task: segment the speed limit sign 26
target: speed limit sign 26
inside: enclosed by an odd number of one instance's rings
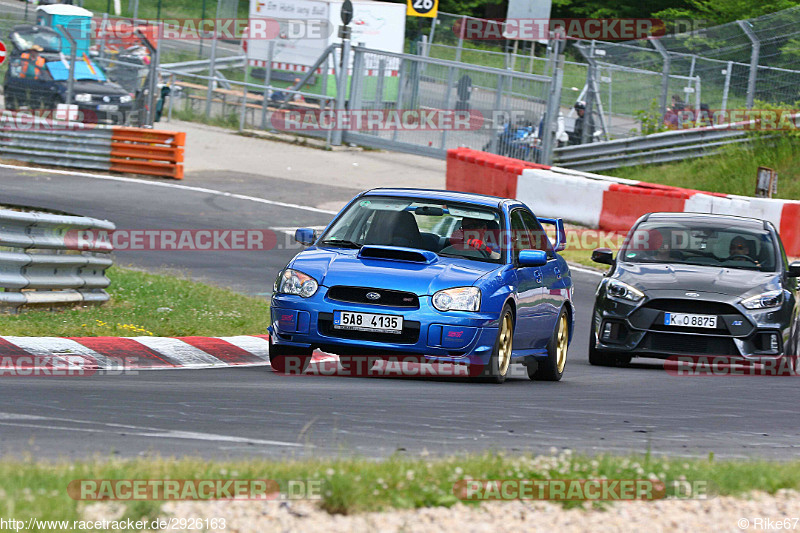
[[[438,0],[407,0],[407,16],[430,17],[434,17],[437,15],[438,5]]]

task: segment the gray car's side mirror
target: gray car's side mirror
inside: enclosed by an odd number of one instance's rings
[[[800,277],[800,261],[795,261],[790,264],[788,268],[787,275],[790,277],[796,278]]]
[[[591,257],[592,261],[602,264],[613,265],[614,263],[613,253],[611,249],[607,248],[598,248],[593,251]]]

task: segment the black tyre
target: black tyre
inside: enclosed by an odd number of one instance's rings
[[[589,342],[589,363],[594,366],[617,367],[622,367],[627,366],[630,362],[632,357],[628,355],[625,355],[613,352],[601,351],[596,348],[596,332],[594,324],[594,319],[592,323]]]
[[[569,341],[569,325],[566,310],[562,310],[558,318],[556,327],[547,346],[547,358],[538,362],[538,365],[528,367],[528,375],[531,380],[551,381],[561,381],[565,370]]]
[[[307,368],[311,359],[313,350],[310,348],[299,348],[273,344],[272,336],[270,336],[269,345],[269,356],[273,371],[283,374],[295,375],[302,374]]]

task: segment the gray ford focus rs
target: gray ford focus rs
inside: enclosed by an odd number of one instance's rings
[[[767,221],[733,216],[690,213],[651,213],[640,218],[632,228],[615,259],[610,249],[596,249],[592,255],[594,261],[612,266],[598,287],[592,318],[590,340],[590,364],[612,366],[626,364],[635,356],[667,359],[673,356],[727,356],[733,361],[780,362],[795,369],[795,358],[800,352],[800,322],[798,318],[798,281],[800,262],[789,263],[779,236],[773,224]]]

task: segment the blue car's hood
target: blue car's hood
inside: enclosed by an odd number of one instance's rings
[[[430,295],[442,289],[460,286],[472,286],[478,279],[503,266],[498,264],[446,257],[440,257],[429,264],[357,257],[358,249],[322,249],[313,247],[300,253],[289,266],[313,277],[322,285],[329,287],[338,285],[368,287],[409,291],[421,296]]]

